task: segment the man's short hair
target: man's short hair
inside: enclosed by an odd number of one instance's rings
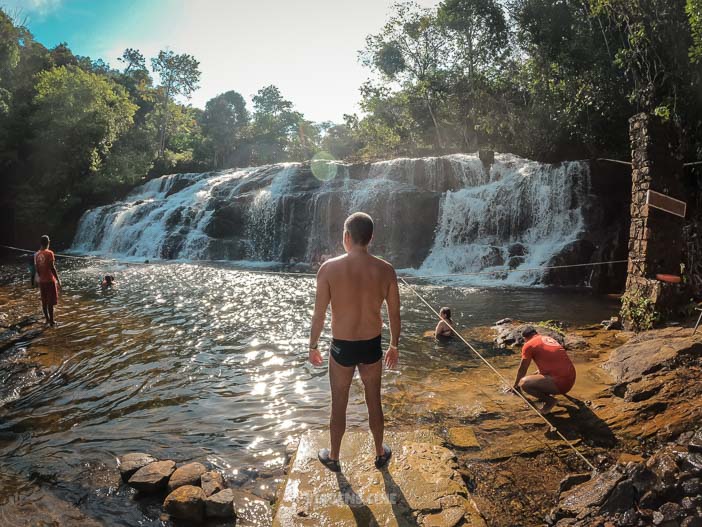
[[[40,239],[40,241],[41,247],[45,249],[49,247],[50,241],[50,239],[48,235],[42,235]]]
[[[353,242],[358,245],[365,246],[369,244],[373,235],[374,225],[372,218],[368,214],[361,212],[357,212],[350,215],[344,222],[344,231],[348,232]]]
[[[537,334],[537,332],[534,327],[530,325],[525,325],[527,326],[523,326],[521,330],[521,334],[524,339],[528,339],[532,336],[536,334]]]

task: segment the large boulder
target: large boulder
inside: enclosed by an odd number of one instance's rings
[[[607,361],[603,364],[603,368],[609,371],[618,383],[629,383],[637,381],[646,375],[671,367],[687,357],[692,356],[700,357],[702,353],[702,342],[691,337],[680,335],[678,331],[670,332],[662,331],[649,334],[641,334],[615,350]]]
[[[179,487],[187,485],[200,486],[201,477],[207,470],[205,466],[200,463],[195,462],[193,463],[189,463],[177,468],[171,476],[168,482],[168,491],[170,492]]]
[[[203,490],[199,487],[187,485],[176,489],[167,496],[163,504],[164,510],[171,516],[176,519],[194,522],[202,522],[205,514],[205,495]]]
[[[174,461],[166,460],[151,463],[137,470],[128,480],[128,484],[140,492],[151,493],[160,491],[164,489],[170,477],[175,470],[176,464]]]
[[[118,467],[123,481],[128,481],[133,474],[143,467],[158,460],[148,454],[136,452],[138,453],[129,453],[118,458]]]

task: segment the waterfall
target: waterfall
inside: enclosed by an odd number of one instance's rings
[[[510,273],[506,271],[546,265],[582,238],[588,227],[584,211],[591,199],[588,163],[568,162],[554,165],[539,163],[508,154],[497,154],[493,165],[485,167],[476,155],[458,154],[440,157],[390,160],[369,164],[336,164],[336,177],[327,181],[317,180],[309,164],[289,163],[211,173],[167,175],[143,184],[122,201],[87,211],[81,218],[72,248],[77,252],[144,259],[241,260],[287,263],[292,260],[310,262],[341,251],[341,229],[346,215],[360,209],[372,215],[377,226],[372,250],[399,266],[423,275],[483,271],[494,272],[486,281],[529,285],[540,281],[543,273]]]

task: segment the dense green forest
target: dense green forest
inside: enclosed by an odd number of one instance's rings
[[[178,171],[200,171],[308,159],[322,152],[349,161],[474,151],[479,148],[491,148],[545,161],[602,156],[628,158],[627,119],[637,111],[648,111],[676,125],[686,159],[702,159],[702,0],[445,0],[434,9],[424,9],[411,2],[395,4],[383,29],[367,38],[358,58],[369,70],[369,80],[360,87],[362,113],[346,115],[343,123],[312,123],[274,85],[262,87],[253,97],[251,108],[235,89],[212,98],[203,110],[187,105],[188,98],[198,87],[200,72],[196,57],[167,50],[147,59],[138,49],[126,49],[118,65],[73,54],[66,42],[49,49],[35,40],[25,24],[0,10],[0,185],[2,189],[0,237],[10,241],[23,238],[35,228],[49,230],[72,224],[85,208],[113,200],[144,179]]]

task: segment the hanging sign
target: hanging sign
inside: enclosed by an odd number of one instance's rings
[[[648,189],[646,202],[649,206],[666,212],[684,218],[686,214],[686,202],[673,198],[664,194],[649,190]]]

